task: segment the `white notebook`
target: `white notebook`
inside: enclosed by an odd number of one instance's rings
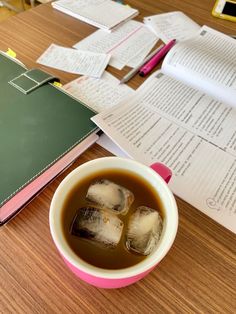
[[[138,14],[138,10],[129,7],[113,1],[109,0],[59,0],[51,3],[54,8],[85,22],[99,28],[108,30],[113,28],[120,24],[120,23],[132,18]]]

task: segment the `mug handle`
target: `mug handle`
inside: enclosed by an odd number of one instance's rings
[[[169,182],[172,176],[172,172],[171,171],[168,167],[161,163],[157,163],[159,162],[152,164],[150,167],[162,177],[165,181],[167,183]]]

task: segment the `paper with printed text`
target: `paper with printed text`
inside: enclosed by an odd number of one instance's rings
[[[227,105],[217,102],[210,97],[164,74],[159,71],[145,82],[136,92],[135,96],[122,102],[111,110],[107,110],[92,118],[92,119],[109,137],[131,157],[147,165],[159,161],[167,165],[173,171],[173,177],[170,183],[170,187],[174,193],[232,231],[236,233],[236,119],[236,110]]]

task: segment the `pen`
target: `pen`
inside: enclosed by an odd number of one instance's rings
[[[158,52],[153,56],[148,63],[147,63],[140,69],[139,74],[139,75],[143,77],[147,75],[159,62],[167,53],[174,45],[176,42],[175,38],[174,40],[172,40],[167,44]]]
[[[120,84],[124,83],[130,80],[135,74],[139,72],[140,68],[144,65],[157,53],[164,47],[164,44],[163,44],[160,46],[155,50],[148,55],[142,62],[138,64],[138,66],[133,69],[129,72],[120,80]]]

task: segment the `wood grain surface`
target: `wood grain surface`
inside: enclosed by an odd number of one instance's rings
[[[0,230],[0,313],[138,313],[236,313],[236,236],[232,233],[219,225],[196,209],[177,198],[180,219],[178,232],[176,240],[172,248],[166,257],[155,270],[144,279],[133,285],[122,289],[110,290],[98,289],[83,282],[74,276],[65,266],[54,245],[49,231],[48,216],[50,204],[54,192],[61,181],[72,169],[89,160],[109,155],[107,151],[95,144],[79,158],[70,168],[47,187],[15,218]],[[38,65],[35,61],[50,44],[54,43],[70,47],[96,29],[51,8],[50,4],[42,5],[13,17],[0,25],[0,49],[6,51],[8,47],[16,51],[17,57],[29,67],[40,67],[61,78],[62,83],[68,82],[77,76]],[[209,0],[196,1],[190,0],[151,0],[139,1],[132,0],[125,2],[140,10],[140,14],[136,19],[141,21],[144,16],[170,11],[181,10],[201,25],[206,24],[228,34],[236,34],[236,24],[212,17],[211,12],[214,2]],[[130,69],[119,71],[109,66],[108,70],[119,79]],[[143,78],[137,76],[128,83],[135,88],[143,82]]]

